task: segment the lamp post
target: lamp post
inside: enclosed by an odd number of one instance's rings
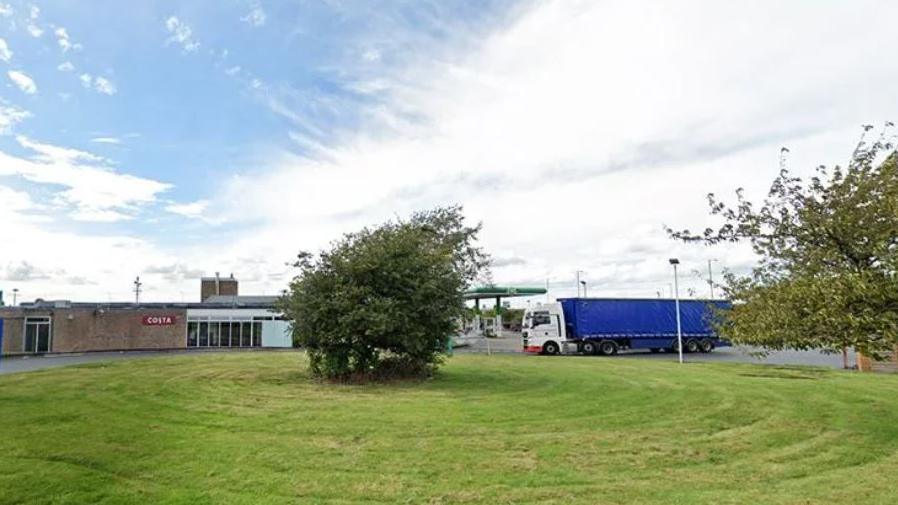
[[[583,287],[583,294],[584,298],[587,298],[588,297],[587,288],[587,281],[580,281],[580,285],[581,283]]]
[[[17,300],[17,294],[19,291],[19,289],[17,288],[13,288],[12,293],[13,291],[13,301],[12,306],[16,306]]]
[[[583,282],[581,282],[580,277],[581,273],[586,273],[580,270],[577,270],[576,273],[577,292],[577,296],[579,299],[580,295],[580,287]]]
[[[678,274],[677,267],[680,261],[676,258],[670,258],[669,263],[673,266],[674,276],[674,284],[675,304],[676,316],[678,349],[679,359],[679,363],[683,364],[683,349],[682,336],[681,323],[680,308],[678,290]]]
[[[720,260],[714,259],[708,259],[708,276],[709,274],[708,280],[710,291],[710,299],[713,300],[714,298],[713,271],[712,270],[712,262],[716,262]]]

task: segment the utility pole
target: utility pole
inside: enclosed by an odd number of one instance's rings
[[[140,279],[138,275],[133,283],[135,287],[134,286],[135,300],[135,304],[139,304],[142,281],[141,283]]]
[[[12,292],[13,294],[13,301],[12,306],[16,306],[17,300],[17,294],[19,291],[19,289],[17,288],[13,288]]]

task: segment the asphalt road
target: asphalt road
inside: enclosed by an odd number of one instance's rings
[[[186,350],[152,351],[104,352],[99,352],[38,356],[4,357],[0,358],[0,374],[32,371],[65,366],[128,359],[151,359],[157,357],[193,353],[224,352],[291,352],[291,349],[241,349],[211,350]]]
[[[704,354],[685,354],[684,358],[688,361],[709,362],[731,362],[786,365],[820,366],[835,368],[842,368],[842,354],[832,355],[814,351],[774,351],[763,357],[754,356],[751,353],[760,349],[741,346],[719,348],[710,353]],[[520,353],[521,340],[519,336],[510,336],[501,338],[476,338],[467,340],[467,345],[456,350],[461,353],[469,352],[482,353],[488,352],[511,353]],[[647,350],[624,351],[613,357],[591,356],[583,356],[589,359],[634,359],[677,360],[677,354],[665,353],[653,354]],[[855,353],[851,351],[848,358],[849,366],[853,366],[855,362]]]
[[[23,357],[0,357],[0,374],[23,372],[80,364],[138,358],[151,359],[155,357],[200,352],[271,352],[271,350],[206,350],[107,352]],[[756,357],[749,354],[753,349],[742,347],[724,347],[707,354],[685,354],[686,361],[712,362],[732,362],[789,365],[821,366],[835,368],[842,368],[841,355],[829,355],[812,351],[782,351],[774,352],[765,357]],[[469,345],[455,349],[460,353],[520,353],[520,338],[515,336],[488,339],[480,338],[467,340]],[[586,356],[582,359],[638,359],[675,360],[677,355],[666,353],[653,354],[647,351],[627,351],[613,357]],[[849,356],[849,364],[854,365],[855,359],[853,351]],[[282,352],[291,350],[277,350]]]

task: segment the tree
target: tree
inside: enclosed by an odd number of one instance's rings
[[[721,202],[712,194],[708,195],[710,213],[723,221],[717,229],[709,228],[697,235],[687,230],[667,232],[675,239],[709,245],[748,241],[760,260],[748,275],[739,276],[729,272],[724,277],[723,287],[726,296],[734,302],[732,309],[720,315],[719,329],[723,337],[737,343],[759,345],[769,349],[818,349],[835,352],[851,347],[875,358],[893,350],[898,342],[898,159],[891,136],[893,123],[887,123],[882,132],[873,143],[865,139],[872,127],[866,126],[846,168],[818,166],[815,175],[806,180],[795,176],[783,166],[773,182],[767,197],[759,206],[746,199],[741,188],[736,191],[737,202],[734,207]]]
[[[413,214],[410,219],[391,221],[376,227],[345,235],[328,250],[315,256],[307,252],[300,253],[295,264],[299,271],[280,302],[280,308],[293,322],[293,335],[296,343],[307,349],[313,373],[324,378],[343,380],[360,380],[429,375],[435,370],[464,310],[463,292],[488,266],[488,256],[475,243],[481,226],[466,227],[461,207],[453,206]]]

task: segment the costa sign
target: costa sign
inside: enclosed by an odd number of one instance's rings
[[[175,324],[176,320],[176,316],[168,315],[147,315],[142,317],[142,324],[146,326],[160,326],[171,325]]]

